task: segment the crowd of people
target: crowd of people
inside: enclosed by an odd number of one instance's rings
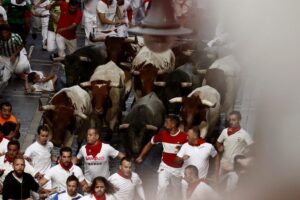
[[[170,114],[165,119],[164,127],[146,144],[137,158],[130,158],[110,145],[102,142],[100,138],[100,132],[94,128],[88,128],[86,136],[86,144],[82,146],[76,156],[72,156],[72,149],[68,147],[61,147],[58,157],[53,154],[53,145],[49,138],[50,131],[47,125],[39,125],[37,132],[36,141],[26,148],[25,152],[20,152],[20,145],[17,132],[20,126],[17,120],[11,113],[12,107],[8,101],[1,104],[0,121],[1,125],[0,142],[1,151],[0,162],[0,175],[1,193],[3,199],[59,199],[63,200],[72,199],[146,199],[143,184],[143,174],[139,175],[133,171],[135,165],[141,165],[153,145],[161,143],[163,148],[160,164],[158,170],[158,181],[155,200],[174,199],[185,199],[189,200],[210,199],[218,199],[222,195],[235,191],[252,162],[251,148],[253,141],[248,133],[240,127],[241,115],[239,111],[233,111],[228,115],[229,127],[224,129],[218,138],[216,144],[211,144],[202,139],[198,127],[191,128],[186,133],[179,128],[180,120],[176,115]],[[116,173],[110,174],[110,159],[118,159],[120,164]]]
[[[1,105],[0,120],[0,199],[31,199],[66,200],[70,199],[97,200],[114,200],[155,199],[159,200],[172,199],[202,200],[209,199],[219,199],[221,195],[234,191],[239,185],[245,173],[253,161],[251,148],[253,141],[249,134],[240,127],[241,115],[238,111],[231,112],[228,116],[229,127],[224,129],[214,144],[210,144],[200,137],[199,127],[192,127],[186,132],[180,129],[180,118],[175,115],[168,115],[165,119],[164,127],[153,136],[150,141],[146,144],[136,159],[127,156],[110,145],[102,142],[99,130],[92,128],[88,129],[86,135],[86,144],[80,147],[76,157],[70,147],[60,147],[59,157],[53,154],[54,145],[49,141],[50,131],[47,125],[40,125],[37,130],[36,141],[26,148],[25,152],[20,152],[19,136],[20,123],[12,113],[12,106],[9,102],[5,102]],[[85,45],[89,45],[100,39],[108,36],[121,37],[128,37],[128,27],[138,25],[145,14],[149,5],[150,0],[84,0],[80,3],[75,0],[36,0],[32,1],[22,0],[4,0],[0,7],[0,55],[1,73],[0,92],[5,87],[13,72],[25,80],[25,87],[27,92],[40,91],[59,91],[64,85],[56,74],[45,75],[41,72],[32,70],[30,66],[30,57],[25,49],[26,39],[30,32],[34,40],[38,31],[41,26],[42,44],[42,49],[51,52],[51,58],[55,60],[63,60],[66,55],[71,54],[77,49],[77,30],[81,23],[84,27],[85,39]],[[141,165],[153,146],[162,143],[163,151],[161,157],[161,162],[158,168],[158,180],[156,192],[156,196],[147,196],[144,190],[143,177],[140,171],[134,173],[135,165]],[[177,17],[184,22],[186,12],[192,5],[192,0],[174,0]],[[109,164],[111,159],[119,159],[119,170],[111,175]],[[214,42],[221,41],[215,38]]]

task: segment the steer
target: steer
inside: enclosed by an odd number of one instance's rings
[[[73,135],[78,133],[79,137],[79,141],[83,140],[84,136],[79,134],[85,133],[88,123],[87,119],[91,112],[92,111],[89,94],[84,90],[78,86],[72,86],[74,87],[65,88],[56,93],[52,98],[49,105],[41,106],[40,110],[44,111],[43,116],[43,122],[48,125],[52,134],[51,140],[55,146],[61,146],[62,144],[65,146],[71,146],[73,140]]]
[[[210,137],[217,122],[219,117],[220,107],[220,95],[217,90],[209,86],[203,86],[198,88],[197,88],[190,93],[187,97],[176,97],[170,100],[171,103],[181,103],[182,105],[180,112],[180,116],[182,117],[182,121],[185,131],[194,126],[199,126],[201,137],[204,138],[207,136]]]
[[[125,88],[124,87],[125,75],[123,71],[112,61],[111,61],[106,64],[98,66],[88,82],[84,82],[80,84],[81,87],[89,89],[90,91],[91,98],[93,110],[93,114],[95,122],[99,122],[99,118],[94,116],[99,116],[110,129],[112,131],[114,130],[121,112],[121,105],[123,105],[124,97],[124,92]],[[103,123],[97,123],[96,127],[103,127]]]
[[[79,49],[72,54],[66,56],[64,62],[66,74],[67,86],[70,86],[78,84],[81,82],[88,81],[91,76],[96,68],[100,65],[104,64],[111,60],[118,64],[121,62],[131,62],[133,58],[134,58],[136,54],[138,49],[134,48],[132,44],[136,41],[123,38],[113,37],[108,37],[102,40],[105,42],[107,49],[103,48],[103,45],[96,44],[94,45],[83,47]]]
[[[143,146],[148,143],[151,138],[158,130],[162,126],[164,121],[165,109],[163,104],[154,92],[152,92],[136,101],[132,109],[123,121],[123,124],[119,126],[121,132],[123,137],[123,144],[125,148],[126,154],[135,157],[139,154]]]
[[[240,67],[233,56],[230,55],[219,59],[214,62],[209,68],[208,70],[199,70],[200,73],[205,74],[204,80],[204,84],[208,85],[214,88],[220,93],[221,99],[221,112],[224,113],[229,114],[233,109],[233,108],[238,87],[238,80],[240,71]]]
[[[175,58],[174,54],[171,50],[161,53],[155,53],[150,51],[145,45],[139,52],[134,59],[132,63],[132,73],[134,76],[134,86],[136,93],[136,97],[137,99],[143,96],[148,94],[154,90],[154,86],[153,84],[157,77],[159,80],[163,74],[169,73],[174,70],[175,62]],[[160,75],[160,77],[157,76]]]

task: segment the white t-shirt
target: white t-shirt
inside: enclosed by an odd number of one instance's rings
[[[227,128],[223,130],[219,137],[217,141],[220,143],[223,143],[224,147],[224,152],[221,161],[225,161],[233,163],[234,156],[245,153],[246,147],[252,144],[253,142],[252,138],[250,136],[244,129],[240,129],[239,131],[235,133],[230,136],[227,135],[228,128]]]
[[[199,172],[199,178],[206,178],[208,172],[209,166],[209,161],[210,157],[214,157],[218,154],[217,153],[216,149],[212,145],[208,143],[204,143],[199,146],[192,146],[188,144],[190,143],[185,143],[177,154],[177,156],[181,158],[185,155],[189,155],[189,159],[188,159],[184,161],[182,169],[184,170],[188,165],[193,165],[197,167]]]
[[[101,0],[99,0],[97,6],[97,13],[104,13],[106,18],[111,21],[115,21],[116,13],[117,4],[116,0],[113,0],[112,4],[109,6],[106,4]],[[102,24],[98,16],[97,18],[97,28],[102,31],[110,31],[115,29],[115,27],[114,25]]]
[[[4,162],[5,158],[5,155],[4,155],[0,157],[0,169],[4,169],[5,170],[3,174],[0,178],[0,183],[3,183],[7,174],[13,170],[13,166],[12,166],[13,164],[8,162]],[[34,178],[35,175],[38,171],[33,168],[28,161],[25,160],[25,167],[24,172],[31,174]]]
[[[71,197],[70,195],[67,195],[69,194],[65,191],[57,195],[57,200],[78,200],[82,198],[82,195],[77,193],[75,197]],[[54,199],[56,199],[55,197]]]
[[[47,145],[42,145],[36,141],[28,147],[25,151],[24,156],[31,158],[33,167],[38,171],[43,174],[49,169],[51,168],[51,152],[53,148],[53,146],[52,142],[49,141],[45,144]]]
[[[39,82],[32,85],[32,86],[35,90],[36,92],[47,91],[54,91],[54,85],[52,80],[50,80],[44,83],[41,83]],[[42,72],[38,71],[33,71],[39,75],[41,79],[45,78],[44,74]]]
[[[7,152],[7,146],[9,142],[10,141],[5,138],[4,137],[0,144],[0,154],[3,154]]]
[[[85,196],[80,199],[81,200],[95,200],[97,199],[93,196],[95,195],[89,194]],[[105,194],[105,200],[120,200],[116,198],[115,195],[113,195]]]
[[[215,200],[219,199],[219,197],[218,195],[210,186],[203,182],[200,182],[193,192],[190,198],[187,199],[190,200],[201,200],[199,199],[208,200]]]
[[[48,179],[46,180],[51,180],[53,188],[58,187],[58,191],[62,191],[67,189],[66,186],[66,181],[69,176],[73,174],[74,175],[78,178],[79,182],[81,182],[85,179],[81,169],[78,166],[74,165],[71,167],[69,171],[66,171],[66,170],[62,168],[60,164],[57,164],[57,165],[51,168],[45,173],[44,178]]]
[[[1,5],[0,8],[0,14],[2,14],[4,22],[5,21],[7,21],[7,15],[5,10]]]
[[[109,166],[109,157],[116,158],[119,153],[119,151],[118,151],[108,144],[106,144],[102,143],[102,146],[100,152],[96,155],[95,159],[93,156],[87,156],[86,149],[86,145],[82,146],[77,156],[78,160],[84,158],[84,172],[86,179],[91,183],[93,179],[98,176],[102,176],[106,178],[110,177]]]
[[[84,11],[85,11],[92,15],[96,15],[97,13],[97,5],[99,1],[100,0],[88,0],[84,2]]]
[[[137,173],[132,172],[132,176],[131,179],[127,179],[121,176],[117,173],[114,174],[107,179],[115,186],[115,187],[119,189],[115,194],[118,200],[134,200],[135,194],[136,194],[136,190],[138,187],[142,187],[142,182]]]

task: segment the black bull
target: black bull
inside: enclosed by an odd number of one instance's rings
[[[175,97],[181,97],[186,96],[192,91],[196,88],[201,86],[203,79],[203,74],[202,76],[197,72],[197,68],[195,67],[190,63],[186,63],[186,64],[179,67],[175,70],[167,75],[165,79],[165,82],[157,82],[156,86],[160,86],[158,89],[158,93],[164,104],[166,108],[168,113],[178,114],[181,106],[180,104],[170,103],[169,100]]]
[[[123,137],[123,144],[127,155],[135,157],[140,153],[144,145],[149,142],[152,136],[157,133],[158,129],[163,125],[165,113],[165,109],[162,103],[155,93],[151,93],[141,98],[135,103],[130,112],[125,118],[122,125],[120,125],[120,130]]]

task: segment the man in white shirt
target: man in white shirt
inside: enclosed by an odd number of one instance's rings
[[[81,169],[77,166],[72,163],[72,149],[69,147],[62,147],[60,150],[60,159],[59,164],[49,169],[46,173],[39,181],[39,185],[42,186],[46,184],[50,179],[52,183],[52,188],[57,188],[57,191],[60,191],[67,190],[66,179],[71,175],[75,175],[78,179],[81,187],[83,191],[87,192],[88,190],[88,185],[83,174]]]
[[[198,178],[199,176],[197,167],[193,166],[194,165],[190,165],[186,167],[184,171],[184,178],[188,184],[188,186],[186,194],[186,199],[189,200],[215,200],[219,199],[219,197],[217,193],[207,184],[206,184],[204,179],[200,179]]]
[[[137,194],[141,200],[145,200],[145,196],[144,191],[142,186],[142,182],[140,178],[137,173],[133,172],[132,171],[132,162],[130,158],[126,157],[123,157],[120,162],[119,171],[116,173],[110,176],[108,179],[115,187],[119,189],[115,194],[118,200],[134,200]]]
[[[38,135],[37,136],[37,141],[32,144],[26,149],[24,154],[24,158],[31,163],[34,168],[41,174],[45,174],[47,170],[51,169],[51,160],[56,161],[57,160],[55,156],[50,154],[53,149],[53,145],[52,142],[48,141],[49,137],[49,131],[48,127],[44,125],[40,125],[37,130]],[[50,181],[45,185],[42,187],[46,189],[51,189],[51,181]]]
[[[88,45],[92,43],[89,39],[90,35],[94,33],[94,30],[97,26],[97,5],[99,0],[83,0],[84,7],[83,16],[83,21],[85,32],[85,45]]]
[[[116,36],[117,34],[116,30],[116,26],[123,25],[121,24],[126,24],[125,20],[121,19],[116,19],[116,14],[117,4],[116,0],[106,0],[108,1],[103,0],[99,0],[97,6],[97,16],[98,14],[97,21],[97,29],[95,34],[96,38],[101,37],[112,36]]]
[[[73,175],[72,175],[68,177],[66,182],[67,188],[67,190],[50,196],[50,199],[61,200],[77,200],[82,198],[82,195],[77,193],[79,185],[79,181],[77,177]]]
[[[231,171],[233,168],[234,157],[237,155],[242,155],[246,153],[248,149],[247,149],[253,142],[253,141],[249,134],[243,129],[240,126],[241,115],[239,111],[232,111],[229,115],[229,128],[224,129],[217,140],[216,147],[217,145],[217,149],[220,153],[224,153],[222,154],[221,163],[220,174],[223,174],[227,172],[227,171]]]
[[[121,159],[124,157],[124,154],[118,151],[108,144],[102,143],[99,138],[100,138],[100,134],[99,133],[96,129],[92,128],[90,128],[87,132],[87,144],[82,146],[74,161],[76,163],[77,163],[81,160],[83,160],[84,166],[84,174],[87,180],[91,183],[94,178],[98,176],[102,176],[107,178],[110,176],[109,167],[109,157]]]
[[[180,150],[177,154],[175,161],[175,162],[182,163],[183,161],[183,165],[182,169],[186,169],[184,168],[189,165],[193,165],[197,167],[199,175],[199,178],[206,178],[209,168],[209,162],[212,157],[214,159],[215,167],[215,176],[218,177],[219,166],[220,164],[220,159],[218,154],[214,146],[209,143],[206,143],[205,140],[200,137],[200,132],[198,127],[194,127],[190,129],[189,129],[187,133],[188,138],[188,142],[183,145]]]

